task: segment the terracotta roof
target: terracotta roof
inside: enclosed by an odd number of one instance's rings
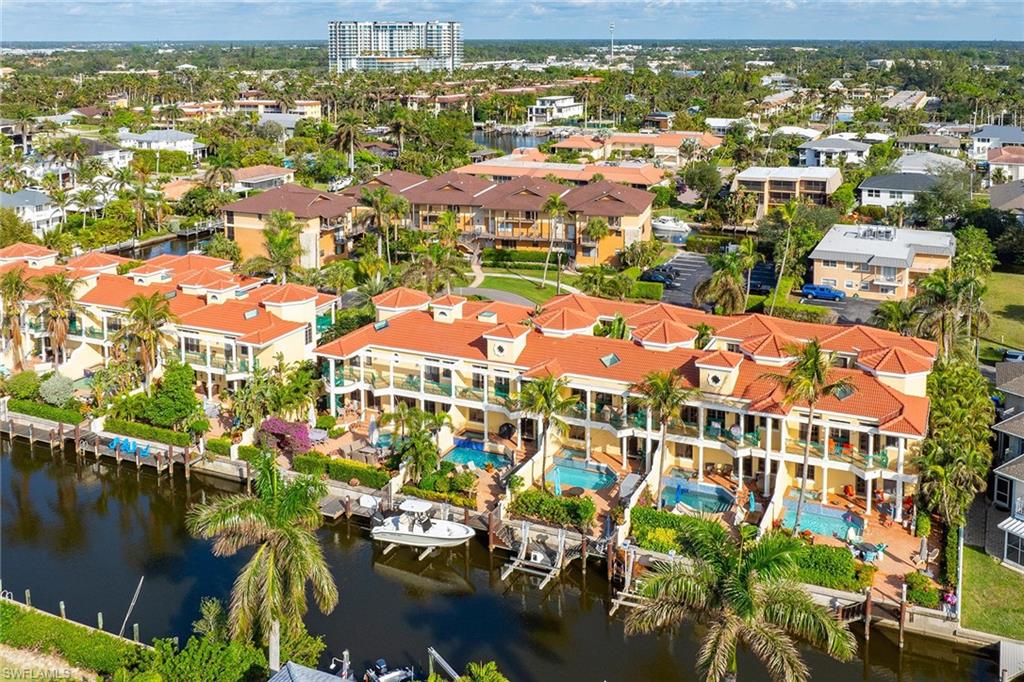
[[[596,320],[586,313],[565,308],[541,314],[535,318],[536,326],[541,329],[567,331],[583,329],[593,326]]]
[[[665,319],[647,323],[634,329],[632,333],[633,338],[643,342],[666,345],[675,345],[693,341],[697,336],[697,332],[682,323],[672,320]]]
[[[228,301],[221,304],[206,305],[196,310],[180,316],[179,327],[207,330],[237,336],[241,342],[257,345],[262,345],[307,326],[303,323],[284,320],[274,315],[258,305],[243,301]]]
[[[456,168],[453,172],[485,177],[504,177],[513,178],[523,176],[530,176],[543,178],[549,175],[576,183],[586,183],[592,181],[595,175],[601,175],[608,181],[630,185],[649,187],[659,184],[665,180],[666,171],[651,164],[645,164],[641,166],[614,166],[595,164],[568,164],[546,163],[541,160],[531,159],[526,155],[522,155],[522,161],[510,162],[502,162],[498,160],[484,161]]]
[[[0,259],[38,258],[52,256],[56,256],[57,252],[43,246],[21,242],[19,242],[0,249]]]
[[[584,149],[591,150],[603,148],[605,143],[599,139],[590,136],[582,135],[572,135],[552,145],[552,149]]]
[[[233,265],[232,261],[194,253],[189,253],[184,255],[162,254],[149,259],[144,264],[165,268],[177,273],[183,273],[187,271],[206,269],[227,270]]]
[[[216,291],[221,291],[240,286],[239,278],[234,274],[218,270],[201,269],[188,272],[177,278],[175,283],[179,286],[185,286],[209,289]]]
[[[656,195],[645,191],[605,180],[571,189],[563,198],[570,211],[580,213],[586,216],[599,216],[618,217],[639,214],[650,208]]]
[[[779,359],[793,357],[793,347],[798,347],[803,344],[797,339],[787,335],[774,333],[761,336],[753,337],[740,344],[740,349],[751,356],[756,357]]]
[[[98,269],[103,269],[129,262],[130,259],[115,255],[98,251],[91,251],[69,259],[67,263],[70,266],[89,270]]]
[[[430,302],[430,296],[424,292],[405,287],[398,287],[372,297],[372,301],[376,306],[391,309],[413,308],[421,306]]]
[[[189,191],[200,185],[196,181],[185,179],[176,179],[164,184],[160,188],[165,198],[171,201],[178,201]]]
[[[260,164],[243,168],[233,169],[232,174],[237,182],[259,178],[278,177],[290,175],[294,174],[294,170],[267,164]]]
[[[288,183],[253,196],[230,203],[221,208],[225,211],[265,215],[275,210],[289,211],[299,219],[322,218],[333,218],[346,214],[357,202],[354,198],[306,188],[295,184]]]
[[[480,195],[495,185],[493,182],[472,176],[453,172],[449,172],[432,178],[424,182],[403,190],[401,194],[412,204],[426,204],[452,206],[480,206],[483,200]]]
[[[879,372],[903,375],[920,373],[929,371],[933,365],[931,359],[898,347],[876,349],[860,353],[857,359],[857,364]]]
[[[668,304],[659,302],[651,305],[639,305],[637,310],[628,313],[624,312],[627,323],[632,326],[639,326],[660,320],[670,320],[693,327],[701,323],[710,324],[716,320],[721,321],[722,317],[709,314],[697,309]]]
[[[171,284],[136,285],[129,277],[106,274],[99,274],[96,285],[78,299],[84,305],[95,305],[103,307],[124,310],[129,299],[136,295],[150,296],[156,292],[163,293],[168,299],[171,311],[179,317],[207,305],[202,298],[181,293]]]
[[[522,378],[534,379],[532,378],[560,377],[565,374],[561,364],[557,359],[549,359],[529,369],[522,373]]]
[[[432,300],[431,305],[442,307],[452,307],[464,303],[468,300],[466,297],[448,294]]]
[[[989,149],[987,154],[989,164],[995,163],[1000,164],[1024,164],[1024,146],[1009,145]]]
[[[530,328],[523,325],[517,324],[504,323],[483,332],[483,336],[488,337],[510,339],[515,339],[519,338],[530,331]]]
[[[571,191],[566,186],[535,177],[524,176],[504,183],[500,183],[482,195],[481,206],[485,209],[519,211],[532,211],[541,212],[544,204],[552,194],[562,196]]]
[[[723,350],[715,350],[702,357],[697,360],[697,365],[703,367],[713,367],[731,369],[738,367],[742,362],[743,358],[741,354]]]
[[[281,285],[275,284],[263,285],[252,290],[248,295],[248,301],[262,303],[283,304],[305,302],[315,299],[319,300],[320,295],[316,288],[289,283]],[[328,301],[334,297],[327,296]]]

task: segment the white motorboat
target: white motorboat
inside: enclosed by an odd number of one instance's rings
[[[423,500],[411,499],[403,501],[399,507],[402,513],[387,518],[379,525],[371,529],[371,538],[391,544],[423,548],[454,547],[466,543],[475,533],[473,528],[457,522],[434,519],[429,516],[429,512],[433,509],[433,505]]]
[[[652,227],[656,234],[661,233],[667,235],[686,235],[690,233],[691,229],[688,224],[683,221],[671,216],[662,216],[652,220]]]

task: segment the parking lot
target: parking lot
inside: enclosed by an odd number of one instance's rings
[[[828,301],[817,299],[812,300],[804,298],[799,299],[803,303],[826,307],[836,311],[840,323],[867,323],[868,319],[878,306],[879,301],[848,297],[842,301]]]
[[[708,264],[705,256],[701,254],[682,252],[672,258],[659,268],[671,271],[674,278],[672,284],[666,285],[662,301],[678,305],[692,305],[693,291],[699,283],[711,276],[712,270]]]

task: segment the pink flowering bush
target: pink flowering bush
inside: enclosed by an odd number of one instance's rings
[[[296,455],[305,453],[312,449],[308,426],[302,422],[290,422],[276,417],[272,417],[267,419],[262,423],[256,436],[257,442],[262,444],[266,447],[286,456],[290,459]]]

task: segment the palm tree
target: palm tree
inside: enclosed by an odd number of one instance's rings
[[[772,679],[781,682],[803,682],[811,677],[801,658],[796,641],[807,642],[840,661],[851,660],[857,643],[847,627],[823,606],[815,603],[805,589],[793,579],[797,558],[806,549],[801,539],[771,532],[758,540],[755,526],[741,526],[738,538],[716,520],[697,516],[681,516],[679,522],[678,541],[687,560],[658,564],[647,576],[643,588],[644,602],[629,614],[625,629],[632,634],[676,629],[689,616],[707,625],[697,662],[707,682],[737,679],[739,647],[746,646],[767,668]]]
[[[457,220],[457,215],[454,211],[446,210],[439,215],[436,222],[436,229],[438,242],[445,247],[454,247],[460,232]]]
[[[542,212],[547,213],[550,218],[548,231],[549,235],[549,244],[545,261],[542,282],[542,287],[546,285],[546,280],[551,254],[552,256],[556,227],[568,213],[568,206],[559,194],[552,193],[545,201],[542,207]]]
[[[632,386],[630,390],[639,395],[631,400],[636,406],[648,412],[660,424],[660,436],[659,445],[660,457],[656,458],[658,468],[657,505],[661,507],[661,493],[663,486],[663,475],[667,453],[667,429],[670,421],[678,415],[687,401],[698,399],[701,394],[699,388],[686,386],[681,373],[674,371],[655,371],[647,374],[642,381]]]
[[[796,510],[793,530],[794,534],[799,532],[801,518],[806,492],[809,468],[809,458],[815,408],[824,397],[848,395],[855,391],[855,387],[847,378],[841,378],[831,381],[829,376],[836,353],[823,350],[817,339],[813,339],[802,346],[790,346],[786,352],[797,359],[790,367],[787,374],[765,373],[759,377],[774,384],[782,389],[784,394],[783,405],[790,407],[796,404],[806,405],[807,413],[807,430],[803,451],[803,472],[799,497]],[[826,442],[823,447],[829,447]]]
[[[58,158],[74,166],[80,166],[85,159],[89,157],[89,146],[78,136],[69,136],[59,141],[56,147],[55,151]]]
[[[218,155],[210,158],[208,161],[208,168],[204,174],[204,185],[210,188],[217,187],[220,191],[224,191],[225,185],[234,183],[234,177],[233,170],[236,164],[227,156],[222,156]]]
[[[598,243],[611,234],[611,230],[606,220],[600,217],[590,217],[582,231],[583,237],[588,241],[592,243]]]
[[[0,300],[3,310],[2,326],[4,337],[10,340],[13,357],[14,369],[19,370],[23,368],[22,304],[32,296],[38,293],[32,285],[23,278],[23,269],[15,267],[0,275]]]
[[[737,254],[739,258],[741,267],[746,271],[746,288],[744,298],[743,310],[746,310],[749,304],[749,300],[752,270],[756,265],[764,260],[763,255],[758,252],[756,245],[753,239],[749,236],[741,240]]]
[[[868,323],[873,326],[904,335],[910,335],[916,323],[916,315],[912,298],[902,300],[890,300],[881,302],[878,307],[874,310],[869,318]]]
[[[172,129],[174,128],[177,120],[183,116],[183,112],[180,106],[174,102],[161,107],[159,113],[161,118],[166,121],[170,122]]]
[[[404,438],[407,429],[411,428],[418,420],[418,409],[409,407],[407,403],[401,401],[396,403],[393,410],[381,416],[379,422],[382,427],[393,422],[399,433],[399,439]]]
[[[694,290],[693,299],[696,304],[700,305],[709,300],[713,301],[723,314],[735,314],[745,310],[744,267],[745,263],[740,253],[717,253],[709,256],[708,260],[714,271],[712,276],[700,283]]]
[[[399,149],[399,153],[404,152],[404,144],[405,138],[415,126],[415,120],[411,112],[407,109],[403,107],[397,107],[392,114],[388,124],[389,130],[398,144]]]
[[[693,330],[697,332],[697,336],[694,341],[694,347],[700,349],[704,349],[714,336],[715,329],[706,323],[698,323]]]
[[[2,168],[0,168],[0,189],[6,192],[15,192],[31,184],[31,178],[20,168],[12,163],[4,163]]]
[[[320,275],[324,285],[338,296],[342,295],[347,291],[355,286],[355,273],[353,268],[354,264],[350,261],[335,261],[330,263],[320,270]]]
[[[790,200],[776,209],[786,227],[786,238],[778,276],[778,282],[774,290],[771,304],[769,308],[769,315],[773,315],[774,309],[779,292],[780,285],[785,277],[786,271],[786,263],[789,253],[793,224],[796,217],[799,205],[795,200]],[[784,291],[784,295],[789,293]]]
[[[419,288],[433,295],[443,286],[450,293],[452,279],[462,276],[464,269],[464,261],[451,249],[438,247],[424,250],[417,255],[403,274],[402,278],[404,285],[415,288]]]
[[[171,309],[169,300],[160,292],[155,292],[150,295],[137,294],[128,299],[126,306],[127,310],[124,322],[113,336],[114,343],[122,348],[135,348],[147,388],[153,371],[157,366],[160,349],[173,343],[173,337],[166,329],[169,325],[178,321],[178,317]]]
[[[243,263],[242,269],[247,272],[271,272],[278,283],[287,284],[287,277],[303,254],[303,250],[294,216],[291,212],[275,210],[267,218],[263,232],[265,256],[256,256]]]
[[[384,237],[384,247],[387,263],[391,266],[390,227],[392,216],[401,215],[407,210],[408,204],[407,200],[392,193],[386,188],[380,187],[373,190],[363,189],[360,198],[360,204],[370,209],[370,218],[373,222],[377,230]],[[380,249],[380,242],[378,242],[378,256]]]
[[[352,110],[348,110],[341,113],[338,118],[338,124],[331,142],[331,146],[339,151],[347,151],[349,172],[353,173],[355,166],[354,156],[355,152],[355,146],[362,131],[364,117],[362,113]]]
[[[503,675],[498,668],[495,662],[490,661],[488,662],[471,662],[467,664],[464,674],[460,676],[456,682],[509,682],[508,678]]]
[[[88,216],[92,214],[98,195],[97,191],[89,187],[84,187],[79,189],[75,196],[75,202],[78,207],[78,211],[82,214],[83,222],[83,229],[86,225]]]
[[[254,461],[254,495],[242,494],[219,497],[206,504],[194,505],[188,511],[186,522],[191,533],[197,537],[214,540],[213,551],[216,556],[232,556],[245,547],[256,547],[252,557],[241,570],[233,586],[229,614],[232,637],[246,640],[256,635],[265,640],[279,622],[285,632],[294,632],[302,627],[302,617],[307,610],[306,584],[311,583],[313,595],[321,612],[329,615],[338,602],[338,591],[315,532],[322,520],[319,501],[327,493],[325,484],[305,474],[287,482],[269,454],[265,453]]]
[[[420,426],[431,433],[434,437],[436,446],[440,447],[439,438],[440,431],[446,426],[452,427],[452,420],[450,414],[446,411],[438,411],[436,412],[426,412],[422,414]]]
[[[526,382],[522,387],[518,397],[511,401],[511,411],[520,411],[530,416],[541,420],[540,448],[542,455],[542,489],[547,490],[546,479],[547,467],[548,435],[550,431],[564,432],[568,426],[559,416],[575,407],[580,400],[574,393],[564,397],[563,392],[568,387],[568,381],[563,377],[548,376]]]
[[[969,296],[972,287],[982,287],[976,278],[961,275],[953,268],[944,268],[930,274],[918,281],[917,286],[918,292],[914,298],[916,311],[919,315],[917,332],[934,340],[938,345],[941,356],[946,360],[956,350],[958,340],[963,337],[965,319],[963,307]]]
[[[45,275],[39,278],[40,291],[44,300],[45,314],[47,318],[47,329],[53,350],[55,366],[66,360],[64,355],[71,318],[82,311],[83,307],[76,299],[75,290],[82,280],[62,272]]]

